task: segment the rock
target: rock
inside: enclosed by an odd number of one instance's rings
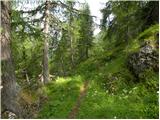
[[[150,45],[147,45],[143,47],[140,49],[140,53],[141,55],[149,54],[153,52],[153,48]],[[141,53],[142,53],[142,54]]]
[[[2,114],[2,118],[9,119],[17,119],[18,118],[16,114],[12,112],[7,110],[8,111],[6,111]]]
[[[145,44],[147,45],[141,47],[139,51],[130,55],[129,55],[127,63],[127,65],[130,71],[137,77],[138,77],[140,73],[145,72],[143,71],[150,68],[156,71],[160,70],[159,69],[159,56],[155,49],[151,46],[149,44]]]

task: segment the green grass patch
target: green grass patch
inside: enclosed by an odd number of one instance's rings
[[[39,114],[39,117],[37,118],[59,118],[64,119],[62,118],[67,118],[69,113],[74,105],[79,95],[80,89],[80,88],[83,84],[82,79],[81,81],[81,76],[74,76],[76,77],[68,78],[70,77],[64,78],[59,78],[54,81],[43,88],[45,92],[46,92],[48,97],[48,101],[44,104]]]
[[[122,119],[129,119],[150,118],[158,118],[158,94],[155,94],[148,92],[146,88],[140,84],[133,87],[129,89],[128,88],[124,88],[124,89],[120,91],[120,93],[116,95],[112,94],[109,94],[107,90],[105,91],[100,88],[96,83],[92,82],[92,83],[89,90],[88,91],[87,95],[80,108],[79,115],[78,113],[77,118],[84,119],[97,119],[95,118],[104,119],[111,119],[115,118]]]

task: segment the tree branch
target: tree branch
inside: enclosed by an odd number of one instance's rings
[[[37,9],[26,11],[20,10],[20,13],[23,13],[21,14],[26,13],[31,14],[31,12],[33,16],[34,15],[39,11],[42,11],[43,10],[45,6],[44,7],[45,3],[44,3],[40,5],[36,8]]]

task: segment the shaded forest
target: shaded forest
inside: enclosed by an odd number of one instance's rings
[[[1,1],[1,25],[0,29],[1,33],[1,118],[23,118],[27,119],[31,118],[46,119],[110,119],[159,119],[159,28],[159,1],[106,1],[100,10],[102,17],[99,24],[94,21],[98,17],[91,14],[90,6],[87,2],[81,3],[80,1],[68,0],[17,0],[13,1]],[[94,35],[94,31],[99,28],[100,32]]]

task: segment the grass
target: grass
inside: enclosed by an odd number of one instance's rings
[[[89,90],[85,100],[80,108],[79,114],[78,114],[77,118],[86,119],[98,118],[100,119],[104,118],[107,119],[119,118],[117,119],[127,119],[150,118],[158,118],[158,95],[151,93],[147,92],[149,91],[143,91],[147,89],[145,89],[141,92],[142,88],[141,89],[142,85],[137,85],[136,87],[132,87],[129,91],[129,89],[123,89],[120,93],[115,95],[113,94],[108,93],[107,89],[106,92],[94,84],[93,83],[91,87]],[[150,109],[151,105],[154,109]],[[137,93],[141,93],[142,94],[139,94]]]
[[[79,96],[80,88],[81,87],[83,82],[81,80],[81,76],[74,76],[76,77],[68,78],[70,77],[64,78],[59,78],[54,81],[43,88],[48,97],[48,101],[44,104],[42,110],[41,110],[38,118],[67,118],[70,111],[71,111],[72,105],[73,107],[76,101],[78,96]]]

